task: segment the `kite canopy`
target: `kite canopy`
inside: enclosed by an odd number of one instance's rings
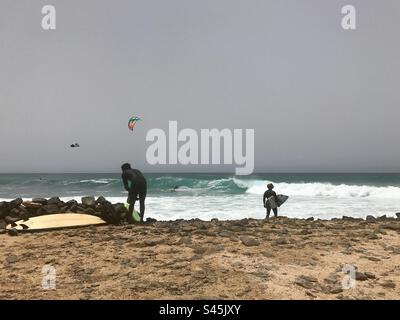
[[[142,120],[141,118],[134,116],[130,118],[128,123],[128,127],[132,132],[137,122]]]

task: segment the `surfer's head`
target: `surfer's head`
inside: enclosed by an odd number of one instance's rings
[[[272,190],[274,187],[275,186],[271,183],[270,182],[267,186],[268,189]]]
[[[128,163],[124,163],[121,167],[122,171],[129,170],[127,169],[131,169],[131,165]]]

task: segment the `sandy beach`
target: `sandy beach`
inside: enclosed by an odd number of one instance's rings
[[[0,299],[328,299],[398,299],[400,287],[400,219],[384,218],[363,220],[351,218],[336,219],[328,221],[280,218],[267,220],[205,221],[196,220],[186,221],[182,220],[119,226],[103,226],[35,233],[22,233],[14,238],[5,234],[0,235]],[[56,268],[56,289],[46,291],[42,287],[42,269],[45,264]],[[357,269],[355,287],[343,290],[342,281],[346,275],[343,271],[344,265],[350,265]]]

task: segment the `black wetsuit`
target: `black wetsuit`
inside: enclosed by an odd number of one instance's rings
[[[145,210],[145,200],[147,192],[147,183],[145,178],[139,170],[135,169],[125,169],[122,174],[122,178],[124,185],[125,189],[129,192],[128,202],[130,205],[129,210],[128,221],[133,222],[132,214],[133,212],[135,203],[139,195],[141,221],[143,221],[144,214]],[[131,182],[130,187],[128,182]]]
[[[264,193],[263,198],[263,204],[264,206],[267,210],[267,218],[269,217],[271,209],[266,203],[266,200],[270,198],[272,196],[274,196],[276,201],[278,201],[277,195],[276,195],[275,191],[269,189]],[[278,211],[278,209],[277,208],[273,208],[274,216],[277,217]]]

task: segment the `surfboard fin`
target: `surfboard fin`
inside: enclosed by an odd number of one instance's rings
[[[24,224],[20,224],[20,226],[24,229],[22,230],[26,230],[30,228],[28,226]]]

